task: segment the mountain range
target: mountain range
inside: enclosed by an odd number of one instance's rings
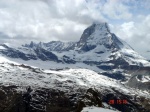
[[[53,95],[63,97],[73,105],[63,108],[61,107],[64,112],[74,110],[80,111],[79,106],[83,107],[86,106],[95,106],[99,105],[99,100],[94,101],[91,99],[101,97],[101,102],[103,107],[126,112],[149,112],[150,93],[150,62],[136,52],[133,48],[110,31],[109,27],[107,23],[95,23],[85,29],[78,42],[69,42],[53,41],[46,43],[41,42],[37,43],[32,42],[18,47],[12,47],[5,44],[0,44],[0,52],[1,58],[0,69],[2,74],[0,79],[1,87],[2,91],[8,91],[13,94],[13,90],[25,92],[26,87],[30,86],[35,90],[32,93],[33,100],[32,101],[32,111],[50,112],[48,108],[53,108],[54,112],[60,107],[57,101],[55,102],[56,110],[52,105],[49,96],[45,96],[45,99],[41,99],[47,94],[53,94],[53,91],[58,91],[54,93],[57,94],[63,93],[63,95]],[[123,105],[124,110],[122,110],[121,106],[115,105],[109,105],[108,100],[113,99],[125,99],[128,101],[128,105]],[[17,105],[14,99],[15,107],[9,107],[16,109],[18,108],[24,112],[23,107]],[[89,89],[92,98],[86,97],[90,94],[88,93]],[[137,102],[135,102],[134,96],[138,96]],[[46,103],[41,104],[40,101],[45,102],[49,102],[48,104]],[[83,102],[84,106],[79,103]],[[43,95],[40,96],[40,95],[43,91]],[[142,102],[142,97],[143,99],[145,103]],[[7,111],[10,112],[16,112],[14,111]],[[6,97],[9,97],[5,93]],[[1,112],[7,112],[6,110]],[[67,108],[69,110],[64,110]],[[38,97],[35,95],[36,93]]]

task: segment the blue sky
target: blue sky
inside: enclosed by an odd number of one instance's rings
[[[106,22],[110,25],[111,31],[115,33],[119,37],[127,42],[137,51],[141,53],[146,51],[150,50],[148,46],[150,45],[150,32],[149,34],[150,28],[150,0],[85,0],[28,0],[0,0],[0,43],[15,43],[22,44],[25,42],[27,43],[31,41],[37,41],[35,42],[42,41],[47,42],[52,40],[71,41],[78,41],[84,29],[90,25],[95,21]]]

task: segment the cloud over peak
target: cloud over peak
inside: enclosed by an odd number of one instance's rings
[[[32,41],[30,40],[37,41],[45,41],[45,42],[53,40],[70,41],[78,41],[84,29],[93,23],[93,21],[105,21],[111,24],[113,32],[115,32],[120,38],[124,39],[132,45],[138,48],[138,45],[133,44],[135,40],[139,40],[143,37],[146,41],[142,40],[141,44],[142,43],[147,43],[149,42],[148,38],[150,37],[149,32],[150,29],[149,24],[149,16],[150,4],[149,0],[91,0],[8,0],[0,0],[0,36],[1,42],[19,42],[17,43]],[[144,50],[146,47],[139,48]]]

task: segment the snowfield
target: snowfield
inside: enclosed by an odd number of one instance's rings
[[[116,111],[102,108],[98,107],[86,107],[80,112],[119,112],[121,111]]]
[[[53,88],[65,91],[70,91],[70,89],[87,88],[95,88],[99,90],[101,87],[101,92],[102,90],[108,88],[106,89],[114,88],[119,91],[125,94],[138,94],[138,95],[150,97],[149,93],[147,91],[143,92],[144,91],[137,90],[127,87],[123,84],[116,80],[103,75],[97,73],[91,70],[87,69],[72,69],[52,70],[46,70],[37,68],[33,68],[29,66],[22,65],[18,65],[7,63],[1,63],[0,66],[0,73],[1,71],[0,78],[0,84],[5,86],[14,85],[22,88],[30,86],[33,88]]]
[[[0,46],[0,49],[6,49],[2,46]]]

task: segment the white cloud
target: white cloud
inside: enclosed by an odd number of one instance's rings
[[[109,1],[105,3],[103,9],[103,13],[109,17],[109,18],[114,19],[130,19],[132,16],[132,14],[133,13],[129,12],[129,7],[128,6],[123,4],[124,3],[119,0],[109,0]]]
[[[128,39],[132,38],[133,34],[133,30],[134,32],[136,30],[135,25],[133,21],[129,21],[131,22],[126,22],[118,26],[114,29],[112,30],[115,32],[117,32],[115,33],[121,37],[121,38],[125,40]]]
[[[94,21],[106,21],[110,23],[113,30],[118,36],[128,42],[132,46],[140,52],[147,50],[150,43],[149,39],[150,37],[149,30],[150,32],[150,15],[149,15],[150,4],[149,0],[90,0],[8,0],[0,0],[0,42],[6,42],[17,43],[15,42],[21,43],[33,40],[34,41],[49,41],[53,40],[70,41],[78,41],[84,29],[88,26]]]
[[[150,50],[149,46],[150,44],[150,32],[149,34],[150,28],[150,15],[148,15],[143,18],[143,17],[137,22],[136,23],[132,21],[124,23],[120,25],[111,27],[111,28],[117,35],[117,36],[121,38],[131,45],[135,50],[142,54],[142,53],[147,51]]]
[[[70,40],[74,41],[78,40],[80,36],[82,31],[96,19],[101,21],[103,18],[99,15],[96,14],[89,10],[86,6],[86,2],[83,0],[12,0],[8,1],[2,0],[0,2],[0,32],[4,32],[5,33],[12,38],[16,39],[20,38],[19,37],[24,39],[25,40],[29,39],[34,40],[40,40],[44,41],[59,40],[70,41]],[[72,35],[72,37],[69,36]]]

